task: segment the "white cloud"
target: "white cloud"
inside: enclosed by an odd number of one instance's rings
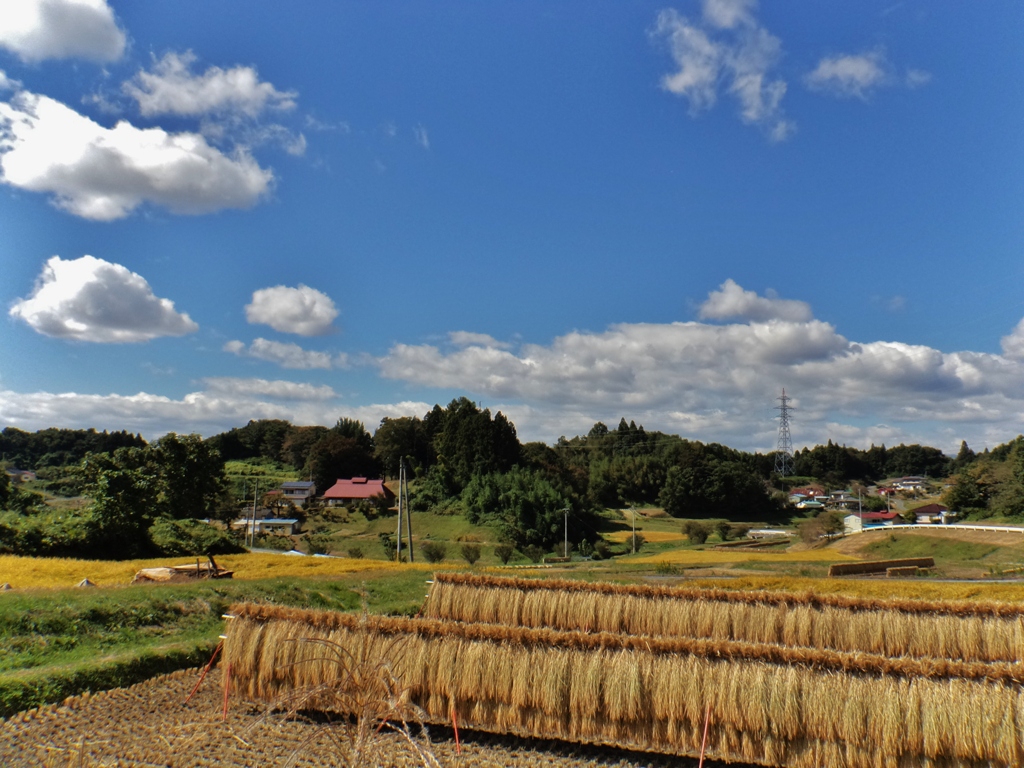
[[[829,324],[813,319],[805,303],[760,298],[729,281],[704,304],[718,317],[742,317],[750,321],[725,325],[696,322],[619,324],[597,333],[572,331],[544,345],[524,344],[514,350],[471,344],[446,351],[431,345],[397,344],[376,362],[384,378],[467,393],[512,416],[524,438],[552,439],[559,434],[578,434],[594,422],[633,418],[647,426],[749,449],[772,450],[777,428],[772,407],[782,387],[797,399],[793,437],[799,446],[838,438],[865,447],[873,440],[926,442],[954,451],[961,440],[990,446],[1014,437],[1024,415],[1024,321],[1004,342],[1004,356],[966,351],[947,353],[928,347],[889,341],[857,343],[844,338]]]
[[[162,59],[155,60],[151,71],[140,70],[133,79],[123,85],[124,92],[137,101],[142,114],[146,116],[164,115],[195,116],[219,113],[237,112],[253,118],[266,110],[290,110],[295,108],[297,93],[293,91],[280,92],[269,82],[261,81],[254,67],[237,66],[226,70],[212,65],[202,74],[194,74],[191,69],[197,58],[190,50],[183,53],[168,52]]]
[[[418,124],[413,129],[414,137],[417,144],[425,149],[430,149],[430,143],[428,133],[426,129],[422,124]]]
[[[332,323],[339,313],[332,299],[325,294],[301,283],[296,289],[280,285],[255,291],[250,304],[245,307],[247,321],[252,324],[266,324],[278,331],[310,337],[327,334],[335,330]]]
[[[914,89],[922,87],[930,82],[932,78],[931,73],[923,70],[915,69],[910,69],[906,72],[904,80],[905,84],[908,88]]]
[[[152,439],[173,431],[181,433],[197,432],[209,436],[246,424],[251,419],[285,419],[296,425],[334,425],[341,416],[361,420],[372,433],[383,417],[423,416],[433,405],[414,401],[356,406],[341,405],[335,401],[303,398],[266,400],[260,394],[208,390],[190,393],[179,399],[141,392],[133,395],[34,392],[26,394],[0,390],[0,422],[27,430],[38,430],[57,424],[70,428],[126,429]]]
[[[810,89],[824,92],[841,97],[852,97],[866,99],[874,89],[888,83],[890,79],[888,72],[889,66],[883,51],[879,48],[865,53],[840,55],[822,58],[815,69],[805,77],[805,82]]]
[[[243,342],[237,340],[229,341],[223,346],[223,350],[244,357],[249,357],[277,364],[284,368],[293,369],[329,369],[333,367],[346,367],[348,363],[347,357],[343,354],[334,359],[329,353],[307,350],[294,343],[283,343],[257,337],[247,348]]]
[[[0,47],[8,49],[27,62],[37,62],[45,59],[80,58],[98,61],[114,61],[122,56],[126,42],[125,34],[117,25],[112,10],[105,0],[6,0],[0,4]]]
[[[812,316],[811,307],[804,301],[778,299],[770,292],[768,297],[760,297],[753,291],[745,290],[731,279],[727,279],[718,290],[709,294],[708,299],[699,307],[699,316],[703,319],[723,320],[732,318],[756,321],[765,321],[775,319],[799,322],[809,321]]]
[[[753,14],[757,4],[756,0],[705,0],[703,11],[704,18],[711,25],[720,29],[731,29],[742,25],[749,26],[756,25]]]
[[[16,301],[10,310],[10,316],[24,321],[40,334],[81,341],[114,343],[141,342],[164,336],[179,336],[194,332],[199,328],[186,314],[175,311],[173,301],[156,297],[147,281],[123,266],[87,255],[67,261],[55,255],[47,261],[30,297]]]
[[[122,218],[147,201],[179,214],[203,214],[226,208],[248,208],[267,193],[274,178],[271,171],[262,169],[246,151],[239,149],[229,156],[209,145],[201,135],[190,133],[170,134],[159,128],[139,129],[122,120],[109,130],[47,96],[21,92],[8,102],[0,102],[0,176],[3,182],[21,189],[51,194],[57,206],[83,218],[106,221]]]
[[[268,397],[281,400],[322,401],[334,399],[337,395],[329,385],[316,386],[311,384],[279,380],[268,380],[256,378],[208,377],[202,380],[206,392],[221,395],[228,395],[238,397]]]
[[[721,86],[739,101],[741,118],[745,123],[760,126],[773,142],[785,140],[795,131],[795,123],[785,118],[781,104],[787,88],[785,81],[771,74],[781,57],[781,42],[757,23],[753,13],[757,4],[751,0],[705,0],[703,22],[692,22],[673,9],[660,11],[653,34],[666,40],[679,71],[662,77],[662,87],[669,92],[687,99],[693,116],[714,106]]]
[[[498,341],[488,334],[462,331],[454,331],[449,333],[449,341],[453,344],[460,347],[471,346],[479,346],[491,348],[508,349],[511,345],[507,343]]]
[[[2,70],[0,70],[0,92],[11,90],[17,90],[21,88],[21,82],[11,78]]]
[[[1024,361],[1024,318],[1015,327],[1011,333],[1001,339],[1001,345],[1004,355],[1008,358],[1019,361]]]

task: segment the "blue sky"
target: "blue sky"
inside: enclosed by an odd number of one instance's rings
[[[99,0],[17,0],[0,4],[0,340],[0,423],[32,430],[52,426],[215,433],[260,417],[330,425],[341,416],[361,418],[372,431],[383,416],[416,414],[463,394],[514,419],[522,439],[554,440],[624,416],[648,427],[745,449],[772,450],[776,439],[773,405],[784,386],[797,408],[791,425],[795,445],[923,442],[954,452],[963,438],[978,450],[1018,435],[1024,412],[1024,341],[1021,246],[1024,242],[1024,7],[1012,2],[704,2],[320,3],[134,3]]]

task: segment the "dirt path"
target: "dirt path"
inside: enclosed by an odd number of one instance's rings
[[[0,724],[0,764],[6,768],[110,768],[117,766],[136,768],[268,767],[288,764],[300,767],[345,765],[342,729],[262,713],[259,709],[238,700],[231,701],[226,722],[221,721],[223,701],[220,671],[214,670],[187,707],[183,702],[199,677],[197,671],[190,670],[156,678],[129,688],[68,699],[65,704],[22,713]],[[558,742],[515,739],[462,731],[462,752],[457,754],[451,729],[431,728],[431,749],[444,767],[481,766],[492,768],[694,768],[695,760]],[[384,733],[375,740],[367,767],[422,766],[402,736]],[[705,761],[705,766],[724,768],[724,764]]]

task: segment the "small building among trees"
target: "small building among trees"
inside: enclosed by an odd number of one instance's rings
[[[899,513],[894,511],[888,512],[867,512],[853,513],[843,517],[845,533],[849,533],[858,532],[870,528],[893,526],[899,518]]]

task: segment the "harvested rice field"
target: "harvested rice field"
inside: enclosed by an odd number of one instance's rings
[[[222,766],[226,768],[283,766],[288,763],[301,767],[347,765],[342,727],[268,714],[253,706],[232,698],[226,720],[222,722],[222,674],[219,668],[213,671],[188,705],[183,703],[199,677],[196,669],[156,678],[126,689],[70,699],[63,705],[26,712],[0,723],[0,764],[7,768],[114,768]],[[457,750],[452,729],[433,727],[429,748],[441,766],[503,768],[693,768],[698,762],[685,759],[553,741],[529,740],[460,731],[461,754]],[[374,737],[366,767],[415,766],[423,764],[400,734],[382,732]],[[705,766],[719,768],[724,764],[706,761]]]

